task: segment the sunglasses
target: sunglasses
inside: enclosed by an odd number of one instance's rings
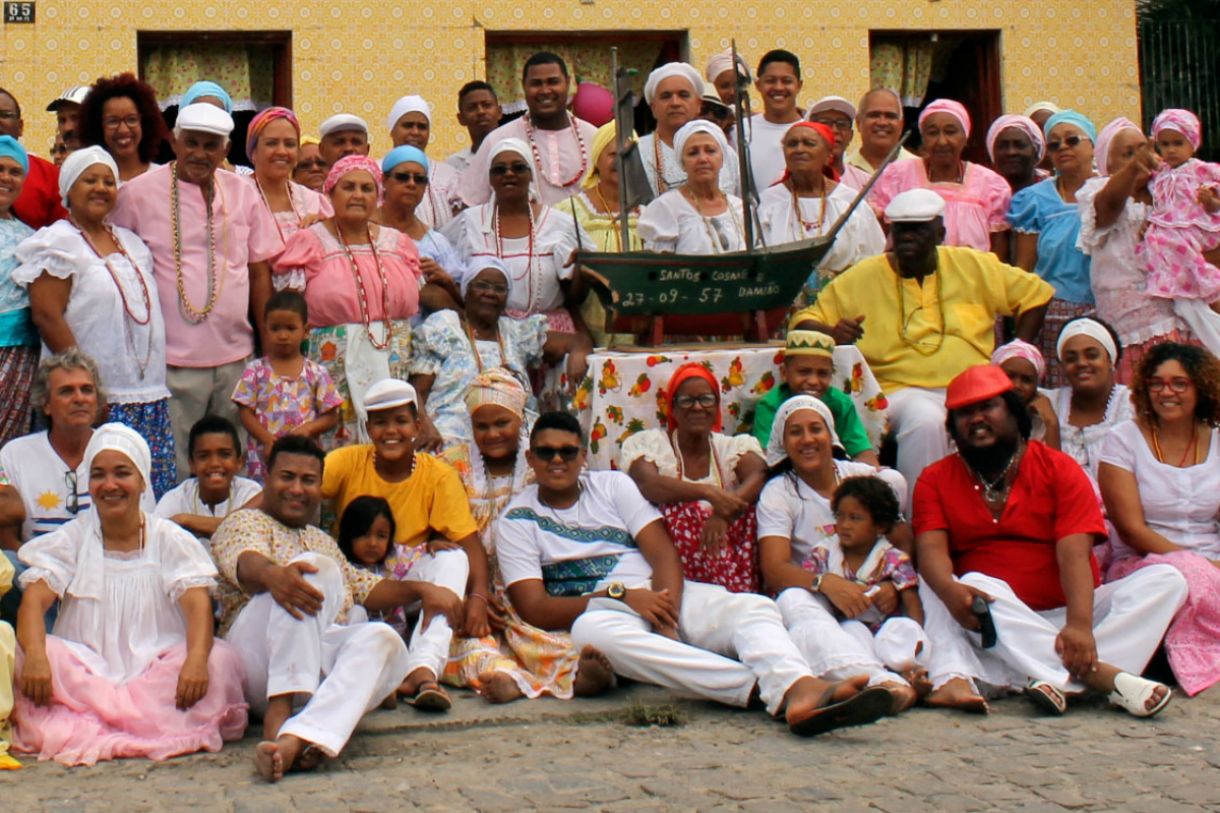
[[[421,174],[405,172],[394,172],[390,174],[394,180],[404,184],[412,180],[417,186],[426,186],[430,180],[426,174]]]
[[[683,409],[689,409],[696,405],[706,409],[710,409],[716,405],[717,401],[716,395],[712,393],[705,393],[697,396],[683,395],[674,398],[674,403],[676,407]]]
[[[496,177],[503,176],[511,172],[516,175],[523,175],[531,173],[529,165],[524,162],[517,162],[510,164],[502,164],[490,166],[489,174]]]
[[[306,160],[300,161],[297,165],[297,169],[311,169],[318,168],[323,169],[327,168],[328,164],[324,159],[316,158],[318,159]]]
[[[1176,393],[1180,394],[1185,392],[1191,387],[1193,382],[1189,379],[1180,377],[1167,380],[1158,378],[1151,378],[1148,382],[1148,390],[1154,392],[1159,392],[1167,388]]]
[[[1084,136],[1076,135],[1066,136],[1062,141],[1058,140],[1051,141],[1047,143],[1047,150],[1052,153],[1059,151],[1064,146],[1070,149],[1075,149],[1083,140],[1087,140]]]
[[[730,109],[722,107],[710,105],[705,105],[701,111],[701,116],[713,118],[719,120],[727,119],[733,114]]]
[[[564,462],[573,462],[579,455],[581,451],[580,447],[573,445],[560,447],[540,446],[536,446],[531,449],[532,454],[541,461],[546,462],[554,460],[556,456],[560,457]]]

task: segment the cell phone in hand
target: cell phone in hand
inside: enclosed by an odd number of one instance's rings
[[[983,596],[976,595],[973,599],[971,610],[979,622],[983,649],[993,648],[997,642],[997,634],[993,619],[990,612],[989,603]]]

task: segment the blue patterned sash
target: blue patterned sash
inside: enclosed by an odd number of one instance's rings
[[[563,561],[542,567],[544,586],[550,596],[576,596],[591,592],[597,584],[612,572],[619,562],[620,555],[616,554]]]

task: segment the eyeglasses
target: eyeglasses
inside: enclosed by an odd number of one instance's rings
[[[118,128],[120,125],[124,125],[129,129],[133,129],[140,125],[140,117],[136,115],[131,115],[124,117],[106,117],[102,119],[102,124],[105,129],[113,130]]]
[[[544,462],[548,462],[554,460],[556,456],[560,457],[564,462],[573,462],[579,455],[582,448],[572,445],[560,447],[540,446],[533,447],[531,451],[534,456]]]
[[[66,506],[67,511],[74,515],[78,513],[80,509],[79,498],[77,491],[78,483],[77,476],[75,471],[70,470],[65,473],[65,482],[67,487]]]
[[[1064,146],[1070,149],[1077,147],[1086,137],[1079,135],[1069,135],[1061,141],[1059,140],[1049,141],[1046,146],[1048,151],[1052,153],[1059,151]]]
[[[717,398],[715,394],[711,393],[705,393],[697,396],[683,395],[674,397],[674,405],[679,408],[684,409],[690,409],[696,405],[706,409],[714,408],[717,403]]]
[[[815,118],[810,121],[832,128],[841,132],[851,132],[853,129],[853,123],[849,120],[834,120],[823,118]]]
[[[305,160],[298,162],[296,169],[324,169],[328,167],[328,163],[324,159],[318,158],[310,160]]]
[[[395,180],[404,184],[412,181],[419,186],[424,186],[428,184],[430,178],[425,174],[421,174],[405,172],[392,172],[391,177]]]
[[[474,291],[480,293],[493,293],[499,295],[504,295],[508,293],[508,289],[507,285],[499,283],[494,283],[481,280],[475,280],[470,283],[469,288]]]
[[[520,175],[530,174],[530,169],[529,165],[523,162],[517,162],[510,164],[502,164],[490,166],[489,175],[498,177],[505,175],[511,171],[513,174]]]
[[[1190,379],[1181,377],[1171,379],[1151,378],[1148,382],[1148,389],[1152,392],[1160,392],[1167,388],[1176,393],[1180,394],[1185,392],[1194,384]]]

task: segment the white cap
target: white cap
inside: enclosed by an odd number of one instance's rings
[[[387,129],[392,131],[403,116],[411,112],[419,112],[431,123],[431,106],[419,95],[409,95],[400,98],[393,105],[387,121]]]
[[[319,128],[320,137],[324,137],[337,132],[351,130],[358,130],[368,135],[368,124],[361,118],[351,114],[337,114],[324,120]]]
[[[88,95],[92,88],[87,85],[81,85],[70,88],[64,92],[47,106],[46,110],[49,112],[56,112],[63,104],[75,104],[80,105]]]
[[[364,408],[366,412],[370,412],[399,407],[409,404],[417,405],[417,394],[412,385],[399,379],[387,378],[379,381],[370,386],[364,397]]]
[[[815,114],[827,111],[834,111],[839,112],[854,120],[857,114],[856,108],[850,101],[840,96],[830,95],[817,100],[808,111],[806,118],[811,120]]]
[[[905,191],[895,196],[885,208],[884,213],[886,220],[892,223],[905,223],[928,222],[943,215],[945,207],[945,201],[939,194],[927,189],[917,188]]]
[[[175,125],[176,129],[211,133],[228,138],[234,128],[234,122],[229,113],[214,105],[206,103],[196,103],[188,105],[180,110]]]

